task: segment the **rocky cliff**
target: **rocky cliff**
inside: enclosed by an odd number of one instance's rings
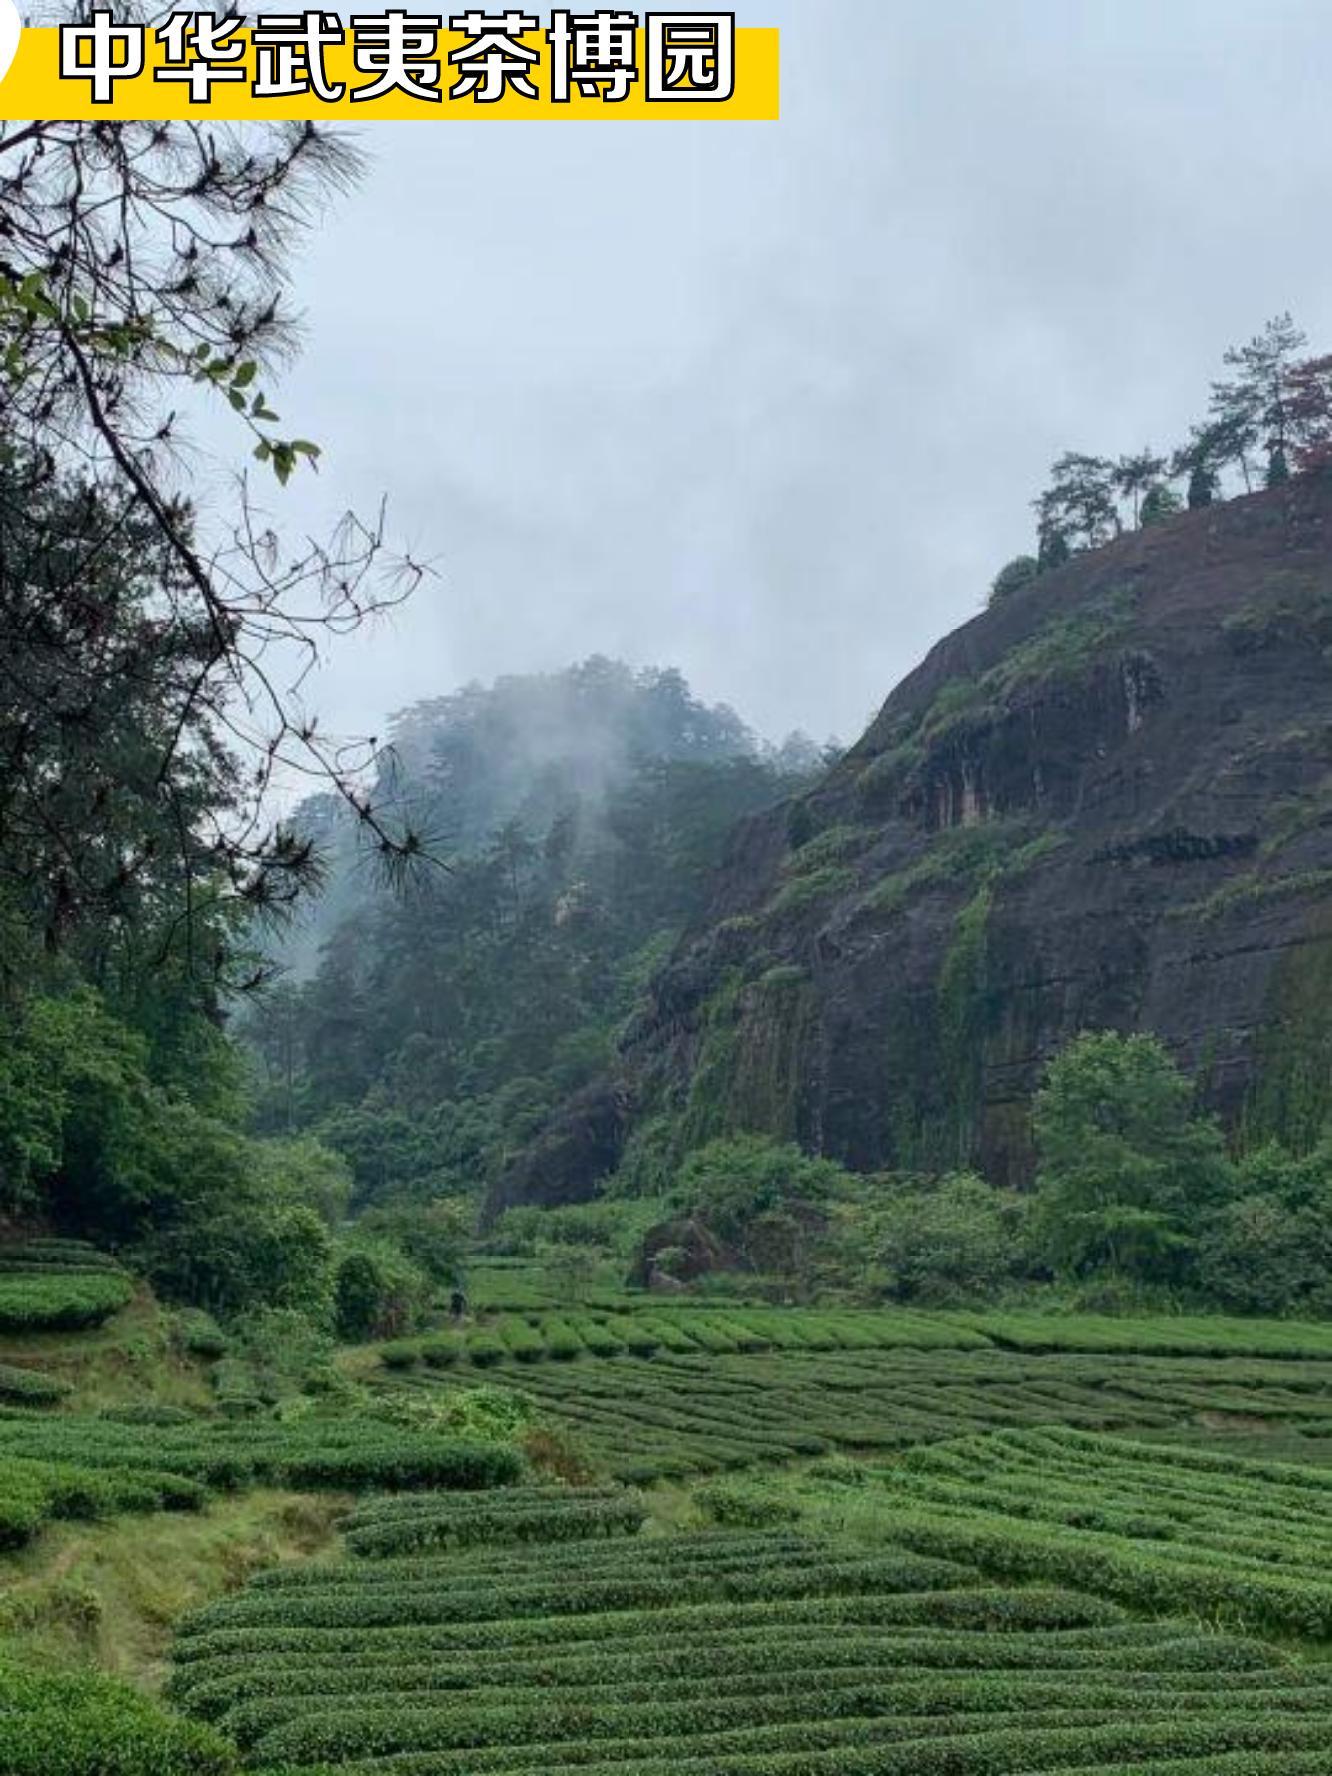
[[[1229,1123],[1299,1138],[1332,1104],[1332,484],[1306,482],[1189,514],[1076,559],[948,636],[891,695],[873,725],[812,794],[749,821],[736,832],[708,914],[657,979],[624,1044],[621,1068],[580,1169],[577,1114],[546,1134],[545,1150],[519,1163],[492,1203],[591,1194],[617,1156],[636,1167],[738,1128],[773,1132],[860,1169],[978,1164],[993,1180],[1022,1182],[1030,1173],[1029,1102],[1045,1062],[1080,1029],[1156,1031]]]

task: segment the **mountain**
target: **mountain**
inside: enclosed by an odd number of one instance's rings
[[[719,1133],[769,1132],[862,1170],[978,1165],[995,1182],[1024,1182],[1031,1173],[1029,1102],[1049,1058],[1085,1028],[1154,1031],[1196,1079],[1199,1098],[1248,1140],[1274,1131],[1297,1146],[1324,1122],[1332,1092],[1332,484],[1303,478],[1284,488],[1191,512],[1074,559],[950,634],[891,694],[869,730],[810,791],[742,822],[732,835],[706,911],[652,982],[608,1078],[556,1117],[493,1189],[490,1208],[596,1194],[607,1170],[663,1175],[680,1154]]]
[[[762,759],[779,774],[809,774],[818,763],[819,752],[803,734],[791,734],[781,748],[764,747],[729,706],[703,704],[675,668],[634,670],[621,661],[595,656],[558,672],[507,676],[416,703],[390,717],[388,741],[370,800],[393,820],[405,819],[423,834],[433,855],[450,862],[479,855],[511,824],[543,837],[555,819],[579,819],[585,828],[604,819],[608,805],[639,772],[652,765],[709,766],[725,761]],[[348,921],[387,904],[394,896],[369,864],[359,844],[356,821],[341,798],[326,795],[307,799],[295,812],[294,825],[317,842],[328,869],[327,884],[281,941],[277,958],[298,979],[315,972],[321,947]]]
[[[358,1208],[399,1194],[471,1196],[486,1186],[561,1100],[604,1071],[644,981],[703,911],[727,837],[738,819],[817,780],[823,757],[798,735],[778,749],[760,743],[728,707],[699,702],[679,674],[594,658],[559,673],[507,678],[415,706],[392,721],[392,776],[381,784],[425,834],[435,861],[390,887],[358,858],[354,817],[325,801],[306,805],[297,823],[319,834],[331,866],[329,887],[285,953],[291,977],[266,993],[245,1025],[257,1066],[256,1125],[285,1133],[316,1130],[352,1164]]]

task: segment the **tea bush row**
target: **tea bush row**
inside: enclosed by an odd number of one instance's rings
[[[610,1314],[574,1308],[557,1314],[507,1313],[474,1326],[464,1335],[450,1333],[388,1342],[380,1348],[381,1361],[389,1369],[404,1370],[420,1363],[442,1368],[462,1360],[483,1368],[506,1362],[567,1361],[581,1356],[650,1358],[661,1348],[678,1354],[728,1355],[783,1350],[965,1349],[985,1347],[987,1339],[964,1321],[909,1313],[718,1308],[705,1312],[698,1306],[685,1309],[659,1304],[651,1311]]]
[[[549,1567],[530,1575],[506,1574],[498,1579],[482,1568],[469,1580],[441,1568],[430,1576],[389,1584],[369,1578],[357,1585],[340,1578],[327,1584],[256,1587],[207,1607],[187,1622],[187,1635],[226,1628],[365,1629],[404,1626],[437,1626],[498,1617],[567,1617],[714,1600],[738,1602],[822,1595],[879,1594],[927,1589],[964,1582],[970,1575],[954,1563],[907,1554],[833,1555],[800,1567],[769,1563],[757,1551],[751,1560],[724,1571],[645,1572],[630,1558],[615,1572],[584,1573],[577,1555],[567,1571]]]
[[[48,1522],[58,1519],[94,1520],[119,1512],[167,1509],[190,1510],[201,1508],[206,1496],[203,1487],[180,1475],[148,1468],[92,1470],[29,1459],[0,1458],[0,1548],[15,1548],[29,1542]]]
[[[1332,1359],[1332,1326],[1319,1323],[1203,1315],[1149,1316],[1045,1315],[1033,1312],[989,1313],[962,1315],[964,1322],[995,1344],[1031,1352],[1125,1352],[1138,1354],[1229,1357],[1246,1356],[1282,1359]]]
[[[512,1366],[504,1383],[530,1396],[543,1414],[566,1427],[610,1475],[632,1484],[696,1477],[836,1450],[892,1452],[988,1429],[1063,1424],[1089,1431],[1137,1431],[1189,1426],[1206,1410],[1289,1425],[1294,1435],[1332,1438],[1332,1365],[1314,1362],[1109,1355],[1026,1355],[996,1350],[941,1352],[895,1350],[843,1352],[788,1351],[745,1355],[677,1355],[663,1346],[650,1362],[626,1356],[595,1362],[533,1362]],[[422,1370],[402,1376],[399,1385],[424,1387],[459,1384],[465,1371]]]
[[[1332,1769],[1325,1720],[1285,1721],[1280,1717],[1197,1720],[1175,1717],[1136,1723],[1070,1710],[1052,1714],[1039,1723],[993,1717],[972,1731],[943,1719],[921,1723],[905,1738],[890,1723],[850,1723],[825,1729],[730,1735],[690,1742],[705,1749],[694,1757],[701,1776],[872,1776],[1034,1776],[1039,1772],[1076,1771],[1077,1776],[1328,1776]],[[576,1768],[584,1776],[681,1776],[679,1757],[646,1739],[610,1745],[596,1742],[531,1748],[531,1755],[513,1751],[376,1758],[261,1772],[261,1776],[387,1776],[534,1776]]]
[[[480,1496],[446,1494],[373,1502],[359,1508],[343,1527],[347,1547],[355,1555],[374,1558],[479,1543],[552,1542],[636,1533],[647,1517],[643,1500],[618,1488],[583,1489],[518,1487]]]
[[[13,1405],[44,1406],[52,1405],[67,1397],[72,1391],[70,1384],[56,1377],[15,1365],[0,1363],[0,1402]]]
[[[581,1614],[574,1624],[565,1616],[484,1619],[443,1625],[398,1624],[379,1628],[298,1628],[276,1624],[202,1628],[186,1620],[173,1647],[174,1685],[216,1670],[296,1652],[320,1657],[409,1659],[445,1654],[541,1649],[555,1655],[609,1642],[619,1649],[648,1641],[659,1646],[672,1634],[686,1635],[695,1645],[711,1634],[793,1629],[805,1633],[845,1626],[888,1628],[903,1632],[924,1628],[943,1633],[1084,1632],[1124,1623],[1124,1612],[1111,1602],[1050,1587],[950,1589],[935,1592],[827,1595],[752,1601],[673,1602],[648,1612],[619,1609]]]
[[[524,1476],[525,1464],[520,1453],[508,1446],[448,1438],[404,1429],[371,1419],[310,1418],[280,1423],[271,1419],[159,1426],[127,1425],[86,1414],[35,1418],[28,1414],[0,1412],[0,1460],[18,1457],[92,1471],[160,1470],[189,1478],[208,1486],[229,1489],[258,1484],[340,1490],[444,1488],[474,1490],[510,1484]]]
[[[1149,1686],[1183,1688],[1190,1674],[1228,1671],[1273,1689],[1299,1669],[1274,1672],[1280,1656],[1254,1642],[1144,1624],[1085,1631],[977,1633],[824,1625],[806,1626],[693,1634],[664,1631],[649,1645],[573,1645],[565,1652],[484,1651],[363,1654],[349,1672],[346,1657],[296,1650],[255,1658],[226,1656],[179,1666],[171,1679],[171,1694],[201,1718],[216,1720],[240,1703],[299,1694],[349,1697],[404,1691],[423,1693],[539,1687],[548,1694],[589,1689],[620,1695],[629,1687],[675,1679],[739,1685],[772,1679],[786,1685],[810,1672],[812,1660],[821,1672],[873,1672],[904,1680],[946,1673],[1067,1673],[1131,1674]]]
[[[22,1244],[0,1247],[0,1274],[19,1272],[33,1273],[68,1270],[80,1272],[120,1273],[121,1267],[114,1257],[85,1242],[52,1239],[31,1241]]]

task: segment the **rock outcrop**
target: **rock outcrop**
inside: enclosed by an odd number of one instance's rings
[[[812,794],[748,821],[735,834],[707,916],[656,979],[623,1047],[614,1119],[598,1118],[587,1156],[562,1140],[554,1167],[534,1148],[502,1188],[504,1201],[554,1201],[592,1194],[623,1154],[679,1152],[721,1132],[765,1130],[863,1170],[978,1164],[994,1181],[1022,1183],[1030,1174],[1029,1101],[1049,1058],[1081,1029],[1156,1031],[1228,1123],[1297,1133],[1332,1107],[1332,483],[1299,480],[1286,488],[1191,513],[1075,559],[949,635],[889,697],[876,721]]]

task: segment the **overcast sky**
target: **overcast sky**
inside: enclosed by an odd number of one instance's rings
[[[1222,350],[1288,306],[1322,349],[1332,349],[1332,263],[1326,203],[1332,146],[1332,8],[1287,0],[741,0],[740,22],[783,27],[783,118],[779,124],[410,124],[362,129],[371,171],[299,258],[293,285],[307,318],[307,353],[283,386],[280,411],[326,449],[323,471],[276,506],[298,524],[333,505],[389,499],[392,527],[441,574],[389,623],[335,650],[312,695],[329,728],[381,733],[387,712],[470,679],[557,667],[596,651],[681,668],[708,700],[727,700],[769,737],[796,726],[849,740],[930,643],[976,610],[998,565],[1031,542],[1029,504],[1052,457],[1069,446],[1104,453],[1177,442],[1201,410]]]

